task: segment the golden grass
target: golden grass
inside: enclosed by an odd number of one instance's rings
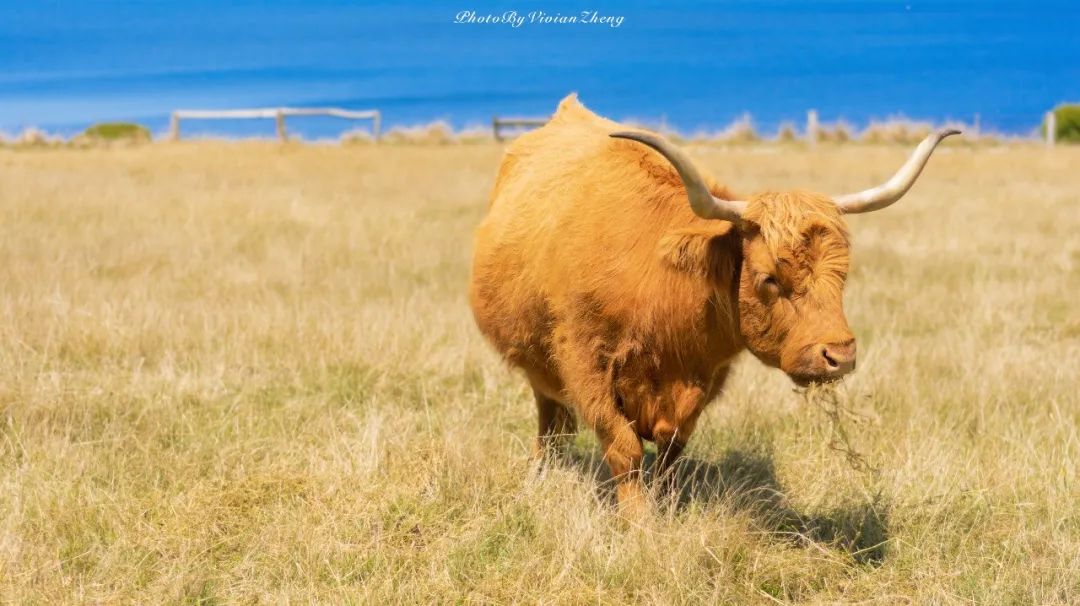
[[[826,412],[793,393],[787,378],[747,357],[740,361],[727,393],[707,411],[691,444],[681,498],[638,527],[626,528],[613,513],[593,437],[582,431],[569,465],[538,470],[530,462],[534,407],[523,381],[505,369],[475,331],[465,300],[472,229],[483,213],[501,146],[313,146],[200,142],[112,149],[0,151],[0,600],[7,602],[355,602],[747,603],[863,601],[885,603],[1077,603],[1080,599],[1080,302],[1079,149],[972,148],[944,145],[907,200],[881,213],[853,218],[854,264],[847,295],[849,320],[860,340],[860,367]],[[701,161],[738,191],[799,186],[835,192],[876,184],[895,170],[907,149],[848,145],[807,150],[772,147],[692,148]],[[861,411],[847,436],[868,465],[858,470],[837,450],[831,419],[843,408]]]
[[[929,122],[911,120],[900,116],[882,120],[873,120],[862,130],[843,120],[819,124],[815,143],[840,144],[855,141],[866,144],[914,146],[937,127],[959,128],[964,134],[963,145],[999,146],[1005,144],[1025,145],[1040,141],[1040,137],[1015,135],[981,131],[977,125],[949,122],[935,126]],[[689,134],[669,128],[663,121],[659,123],[647,120],[623,120],[624,124],[638,128],[656,130],[678,144],[755,145],[766,143],[806,145],[807,136],[790,121],[782,122],[771,136],[758,132],[750,113],[743,113],[721,129],[701,130]],[[409,126],[394,126],[382,134],[378,142],[384,145],[414,145],[495,144],[494,134],[490,126],[474,124],[457,129],[443,119]],[[72,147],[80,149],[125,146],[138,146],[149,142],[147,136],[108,138],[89,136],[85,133],[68,138],[31,127],[14,136],[0,131],[0,147],[21,149]],[[369,126],[342,131],[336,140],[343,145],[370,145],[376,142]],[[228,142],[228,139],[213,136],[195,136],[187,140]],[[161,133],[158,142],[168,142],[167,134]],[[301,144],[302,138],[290,136],[289,141]],[[333,139],[316,139],[315,143],[323,144]],[[503,139],[515,134],[503,132]],[[528,129],[517,129],[518,134]]]

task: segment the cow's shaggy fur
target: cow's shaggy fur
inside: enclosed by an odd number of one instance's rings
[[[706,403],[718,395],[734,357],[747,347],[764,363],[782,368],[799,382],[811,380],[819,373],[821,344],[854,344],[842,311],[842,291],[848,264],[848,236],[838,210],[828,197],[806,192],[764,193],[751,197],[740,223],[701,219],[691,211],[680,176],[662,156],[635,142],[608,137],[624,126],[596,116],[570,95],[546,126],[518,138],[508,149],[498,174],[487,216],[477,231],[470,299],[478,327],[511,364],[523,370],[535,392],[539,413],[538,450],[546,450],[558,435],[574,431],[574,412],[599,435],[612,474],[619,479],[619,504],[637,508],[643,498],[637,478],[642,458],[641,438],[657,441],[662,469],[680,453]],[[720,198],[736,199],[733,193],[706,176],[711,193]]]

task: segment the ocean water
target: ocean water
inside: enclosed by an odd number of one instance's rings
[[[664,123],[687,132],[720,128],[748,111],[758,129],[769,132],[786,120],[802,125],[808,108],[816,108],[824,121],[845,120],[859,127],[873,119],[902,115],[931,121],[978,119],[983,129],[1024,135],[1037,127],[1043,113],[1059,102],[1080,99],[1080,3],[1075,0],[876,0],[668,2],[529,0],[502,2],[459,0],[380,2],[293,0],[225,2],[204,0],[0,0],[0,131],[15,132],[30,125],[69,135],[99,120],[134,120],[164,132],[171,109],[322,105],[381,110],[388,126],[445,120],[457,127],[489,123],[492,115],[547,116],[564,95],[575,90],[586,104],[608,117]],[[273,121],[185,123],[185,133],[272,136]],[[290,118],[289,130],[310,138],[330,137],[355,126],[329,118]]]

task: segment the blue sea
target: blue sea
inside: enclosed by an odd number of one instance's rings
[[[331,106],[381,110],[388,127],[446,120],[456,127],[489,123],[492,115],[545,116],[567,92],[577,91],[588,106],[612,118],[661,123],[689,132],[722,127],[748,111],[756,127],[767,133],[785,120],[802,124],[807,109],[816,108],[823,121],[845,120],[859,127],[873,119],[899,116],[936,121],[978,119],[983,129],[1023,135],[1036,129],[1043,113],[1059,102],[1080,100],[1080,3],[1075,0],[878,0],[666,2],[567,0],[348,2],[329,0],[279,0],[231,2],[200,0],[0,0],[0,131],[12,133],[30,125],[70,136],[96,120],[132,120],[163,133],[171,110],[283,106]],[[243,136],[272,136],[273,121],[185,123],[185,132]],[[290,118],[289,130],[310,138],[331,137],[354,126],[326,118]]]

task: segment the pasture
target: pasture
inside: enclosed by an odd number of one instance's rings
[[[845,307],[859,343],[859,370],[837,391],[834,411],[795,392],[789,379],[744,354],[722,398],[708,408],[688,449],[681,492],[638,526],[616,516],[593,435],[582,430],[565,464],[539,469],[530,460],[536,412],[525,382],[502,364],[476,331],[465,300],[472,232],[483,213],[502,149],[498,144],[337,146],[202,141],[112,149],[0,150],[0,602],[26,602],[677,603],[1078,603],[1080,595],[1080,149],[1029,146],[975,147],[945,142],[907,198],[883,212],[848,218],[855,244]],[[690,147],[692,155],[738,192],[797,187],[834,193],[881,183],[908,156],[908,146],[799,146]]]

